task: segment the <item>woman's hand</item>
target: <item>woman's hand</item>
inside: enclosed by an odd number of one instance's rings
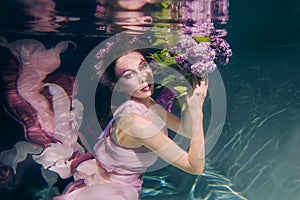
[[[193,113],[197,111],[197,113],[202,113],[202,108],[206,95],[207,95],[208,85],[205,80],[201,80],[200,84],[196,84],[195,88],[192,95],[191,96],[187,96],[187,104],[189,109],[193,111]]]

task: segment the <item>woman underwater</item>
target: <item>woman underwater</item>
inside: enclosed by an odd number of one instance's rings
[[[127,100],[121,103],[113,112],[113,116],[100,136],[94,148],[96,158],[92,158],[89,152],[81,156],[73,150],[68,154],[70,147],[82,151],[76,142],[77,138],[66,139],[62,141],[59,137],[60,142],[53,141],[44,143],[45,149],[43,153],[34,157],[35,161],[42,164],[44,168],[52,167],[51,171],[56,171],[63,178],[74,177],[74,181],[67,186],[62,195],[54,197],[55,200],[88,200],[99,199],[106,200],[111,199],[116,200],[127,199],[131,200],[139,199],[143,181],[142,177],[149,167],[153,165],[158,157],[178,168],[192,174],[202,174],[205,162],[205,151],[203,127],[203,117],[202,108],[208,88],[204,81],[195,86],[193,93],[187,97],[187,107],[182,121],[174,115],[166,111],[151,98],[154,87],[152,70],[142,54],[137,51],[131,51],[122,55],[106,69],[101,80],[115,92],[124,94]],[[173,140],[168,137],[167,128],[191,139],[190,146],[187,152],[178,146]],[[67,161],[59,162],[57,157],[64,155],[70,156]],[[58,54],[63,49],[60,43],[56,48]],[[52,160],[56,162],[56,166],[51,164]],[[58,135],[53,134],[54,139]],[[111,100],[114,101],[114,95]],[[55,104],[55,98],[52,103]]]
[[[202,108],[208,88],[204,81],[194,89],[193,94],[187,98],[188,108],[182,123],[179,118],[170,113],[164,111],[162,107],[157,105],[151,97],[153,90],[153,74],[149,64],[145,60],[142,54],[136,51],[132,51],[125,54],[120,57],[106,70],[105,79],[106,84],[111,84],[113,89],[126,94],[128,99],[115,110],[113,118],[108,124],[98,142],[94,148],[98,166],[96,176],[86,178],[83,174],[86,170],[90,170],[88,165],[84,166],[84,162],[77,169],[77,176],[85,179],[85,186],[79,189],[64,194],[54,199],[100,199],[131,199],[139,199],[139,194],[141,190],[142,180],[142,176],[146,171],[156,160],[159,156],[169,163],[189,173],[196,174],[202,173],[205,162],[204,138],[202,121],[203,119]],[[175,131],[178,133],[191,138],[189,151],[186,152],[167,136],[167,128]]]

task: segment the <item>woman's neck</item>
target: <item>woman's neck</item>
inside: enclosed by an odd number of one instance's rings
[[[130,99],[138,103],[140,103],[144,105],[148,108],[149,108],[154,104],[152,98],[145,98],[143,99],[131,97]]]

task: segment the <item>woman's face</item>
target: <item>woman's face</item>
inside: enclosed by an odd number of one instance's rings
[[[153,74],[149,64],[148,64],[141,53],[135,52],[131,52],[119,58],[116,63],[115,69],[115,73],[118,78],[118,81],[115,86],[117,90],[127,93],[131,97],[142,99],[148,98],[152,95],[153,89]]]

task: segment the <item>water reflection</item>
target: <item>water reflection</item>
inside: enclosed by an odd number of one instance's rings
[[[70,16],[66,16],[58,15],[58,11],[56,9],[56,3],[52,0],[19,0],[19,3],[23,5],[24,7],[23,12],[24,10],[24,14],[30,18],[26,23],[27,26],[30,31],[39,32],[58,32],[58,29],[62,27],[62,23],[67,23],[80,20],[80,18]]]
[[[130,1],[121,0],[117,1],[112,1],[118,3],[110,3],[103,1],[98,1],[95,11],[96,22],[94,23],[98,25],[98,30],[105,30],[109,34],[117,33],[122,30],[130,30],[143,31],[148,30],[148,27],[159,27],[170,28],[173,30],[182,29],[188,32],[198,33],[202,32],[205,35],[209,35],[212,23],[222,24],[226,24],[229,18],[228,16],[229,2],[228,0],[217,1],[213,0],[196,1],[188,1],[184,0],[180,1]]]
[[[1,31],[8,30],[12,31],[38,33],[47,33],[52,32],[68,34],[80,34],[83,30],[85,35],[105,34],[112,35],[124,30],[132,30],[137,32],[146,31],[151,27],[166,27],[174,30],[185,28],[195,29],[205,23],[226,24],[228,19],[229,0],[172,0],[115,0],[111,1],[105,0],[92,0],[84,2],[77,0],[72,1],[72,3],[64,1],[48,0],[18,0],[15,2],[6,2],[1,5],[1,14],[4,19],[8,17],[9,23],[3,21],[1,25],[5,24]]]
[[[94,23],[98,26],[96,30],[106,30],[107,34],[112,34],[122,30],[144,31],[148,30],[147,26],[152,24],[153,20],[151,16],[145,14],[145,12],[141,11],[126,11],[122,10],[106,9],[108,8],[101,6],[103,5],[97,5],[95,15],[95,17],[99,20]]]
[[[32,18],[32,20],[28,21],[28,25],[32,31],[48,32],[55,31],[56,27],[54,15],[55,11],[55,3],[51,0],[44,0],[40,1],[32,0],[27,1],[25,0],[20,0],[19,2],[24,5],[24,13]]]
[[[109,1],[107,2],[113,4],[113,6],[119,7],[123,9],[130,10],[138,10],[145,6],[147,4],[151,4],[156,2],[156,0],[117,0],[113,1]]]

